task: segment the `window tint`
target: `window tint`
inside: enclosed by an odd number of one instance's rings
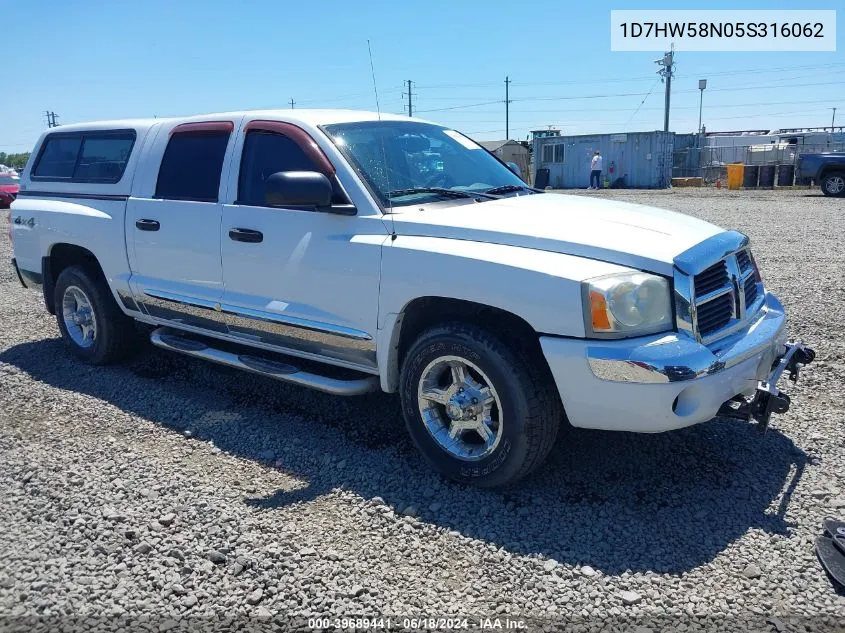
[[[46,139],[32,172],[32,177],[36,180],[62,180],[78,182],[96,182],[115,183],[121,179],[134,144],[136,133],[132,130],[119,130],[121,131],[85,132],[77,134],[53,134]]]
[[[169,141],[163,157],[159,172],[155,197],[180,200],[217,201],[223,161],[230,133],[219,131],[204,131],[200,132],[185,132],[173,134]]]
[[[80,157],[74,173],[74,179],[94,181],[117,182],[122,176],[134,142],[134,135],[116,135],[107,137],[84,137]]]
[[[77,158],[82,142],[82,135],[78,136],[61,136],[47,137],[37,163],[34,168],[33,175],[40,178],[63,179],[72,179]]]
[[[239,183],[238,202],[247,205],[264,206],[264,182],[270,175],[282,171],[321,171],[295,142],[286,136],[277,133],[260,131],[251,131],[246,136],[242,156]]]

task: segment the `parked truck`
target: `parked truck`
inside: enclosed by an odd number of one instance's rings
[[[702,422],[721,414],[767,424],[771,413],[786,411],[790,399],[776,387],[779,376],[813,360],[813,350],[787,338],[783,306],[765,287],[746,236],[681,214],[638,205],[534,190],[480,145],[455,130],[418,119],[362,112],[294,110],[226,113],[176,119],[127,120],[62,126],[42,134],[24,172],[10,218],[14,268],[25,286],[40,290],[69,350],[87,364],[114,363],[133,350],[143,323],[154,346],[329,393],[350,396],[376,390],[400,393],[403,417],[414,443],[434,469],[457,481],[491,487],[514,482],[539,466],[552,448],[560,425],[645,433],[668,431]]]
[[[811,179],[819,185],[824,195],[836,197],[845,197],[845,151],[836,153],[814,153],[800,154],[796,171],[796,178]]]

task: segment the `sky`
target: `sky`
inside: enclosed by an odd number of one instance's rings
[[[613,133],[662,129],[664,87],[656,73],[657,52],[610,52],[610,9],[615,8],[679,8],[676,2],[645,2],[637,5],[582,1],[425,0],[413,2],[264,0],[94,1],[0,0],[0,16],[5,54],[3,90],[0,99],[0,152],[28,152],[46,125],[45,110],[55,111],[59,124],[117,118],[175,116],[244,109],[283,108],[328,107],[376,110],[367,40],[370,44],[381,111],[406,113],[407,79],[412,81],[414,115],[454,127],[479,140],[505,139],[505,78],[510,77],[510,137],[523,141],[531,130],[555,126],[567,134]],[[699,100],[698,79],[709,80],[703,99],[703,125],[710,131],[831,125],[832,107],[838,107],[837,122],[845,125],[845,43],[839,34],[836,52],[678,52],[672,88],[670,130],[690,133],[698,128]],[[794,0],[738,3],[710,0],[708,9],[798,9]],[[812,9],[838,9],[837,33],[845,32],[841,1],[814,1]]]

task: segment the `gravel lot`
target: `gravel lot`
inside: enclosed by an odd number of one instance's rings
[[[787,305],[793,333],[812,343],[819,357],[790,391],[794,406],[761,437],[751,425],[722,420],[656,436],[573,430],[563,435],[544,469],[511,491],[487,492],[456,486],[431,473],[407,440],[396,397],[381,394],[351,399],[334,398],[144,347],[139,356],[122,366],[90,369],[64,352],[53,316],[47,315],[39,295],[21,288],[10,267],[5,213],[0,225],[0,442],[0,615],[0,630],[57,629],[75,619],[113,631],[120,620],[156,631],[233,619],[231,627],[270,625],[283,614],[520,617],[546,629],[565,618],[579,627],[610,630],[621,623],[658,629],[661,623],[772,631],[835,630],[845,621],[845,597],[836,594],[811,549],[825,516],[845,517],[844,345],[842,323],[845,202],[809,192],[676,191],[580,192],[670,208],[749,233],[766,283]]]

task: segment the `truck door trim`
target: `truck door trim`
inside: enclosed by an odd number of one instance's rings
[[[376,370],[375,342],[371,336],[365,332],[352,328],[290,316],[189,297],[166,291],[148,288],[144,290],[145,298],[143,304],[150,316],[167,321],[174,326],[184,325],[207,331],[210,336],[225,334],[246,344],[281,351],[292,355],[318,359],[335,364],[370,370]]]

